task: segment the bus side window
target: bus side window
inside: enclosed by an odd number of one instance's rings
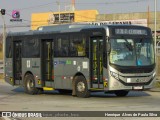
[[[57,38],[54,42],[54,57],[58,57],[60,54],[60,50],[58,42],[58,40]]]
[[[67,36],[63,35],[64,36],[60,36],[56,39],[55,44],[54,50],[55,49],[54,53],[56,57],[59,57],[68,56],[69,50],[69,41]]]
[[[40,43],[38,39],[33,37],[32,38],[28,37],[29,38],[25,38],[27,39],[23,41],[23,47],[26,48],[22,50],[22,56],[26,58],[36,58],[40,57]]]
[[[70,56],[85,56],[85,44],[86,40],[85,37],[84,37],[81,35],[73,35],[75,36],[71,36],[70,47]]]
[[[86,46],[85,48],[86,44],[85,45],[86,41],[86,38],[83,34],[83,36],[79,38],[81,38],[81,41],[78,45],[78,56],[85,56],[86,54]]]
[[[69,46],[64,45],[62,45],[61,50],[61,56],[68,56],[68,50],[69,52],[68,47]]]
[[[77,56],[78,54],[77,48],[75,43],[74,45],[73,41],[70,45],[70,56]]]
[[[78,51],[78,56],[85,56],[85,46],[83,44],[79,44],[77,45]]]

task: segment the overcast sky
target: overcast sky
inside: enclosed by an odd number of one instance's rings
[[[60,1],[61,8],[61,12],[65,10],[65,6],[69,6],[71,4],[71,0],[0,0],[0,8],[3,9],[3,8],[6,9],[6,15],[4,16],[5,18],[6,24],[9,25],[22,24],[29,25],[31,20],[31,14],[34,13],[42,12],[55,11],[53,12],[58,11],[58,7],[57,2]],[[149,5],[150,11],[154,11],[154,4],[155,0],[75,0],[75,6],[76,10],[93,9],[94,9],[98,10],[100,14],[122,13],[141,12],[147,12],[147,9]],[[20,11],[21,19],[23,19],[23,22],[21,23],[10,22],[10,19],[12,19],[11,14],[12,16],[12,10],[18,10]],[[14,29],[12,28],[8,28],[7,31],[13,31],[17,30],[19,31],[24,30],[28,30],[31,28],[27,27],[29,28],[18,28]],[[160,0],[157,0],[157,11],[160,11]],[[3,23],[2,22],[2,18],[0,18],[0,27]],[[2,28],[0,28],[0,32],[2,32]]]

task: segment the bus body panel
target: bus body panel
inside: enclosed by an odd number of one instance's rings
[[[24,79],[26,74],[29,73],[33,75],[35,80],[35,87],[40,88],[44,87],[48,87],[56,89],[64,89],[73,90],[73,80],[76,75],[83,75],[87,82],[89,90],[98,90],[100,89],[106,91],[104,92],[110,91],[125,90],[129,91],[130,90],[143,90],[147,89],[152,88],[155,77],[155,68],[149,72],[144,73],[142,72],[138,73],[134,72],[125,73],[121,72],[117,69],[111,65],[110,55],[111,53],[107,47],[111,47],[110,38],[117,36],[115,34],[112,30],[112,28],[116,28],[121,27],[117,31],[117,35],[120,34],[118,39],[123,39],[123,37],[132,37],[132,35],[120,35],[124,33],[126,34],[131,33],[136,34],[136,32],[131,30],[127,33],[127,28],[125,25],[125,31],[123,31],[123,26],[117,26],[115,25],[110,28],[109,26],[104,26],[100,28],[98,27],[92,28],[84,28],[84,31],[79,31],[76,28],[75,34],[86,35],[86,49],[90,50],[87,51],[89,55],[73,57],[69,56],[54,56],[55,48],[55,41],[58,40],[57,38],[65,35],[70,40],[72,35],[74,34],[74,30],[72,30],[60,33],[49,32],[45,33],[41,32],[36,32],[28,35],[24,33],[19,35],[15,34],[12,41],[13,42],[17,40],[22,40],[22,47],[24,42],[28,40],[26,39],[34,40],[36,39],[40,45],[39,49],[38,49],[40,53],[38,57],[32,57],[34,58],[27,57],[21,58],[22,79],[15,81],[14,80],[14,58],[6,58],[5,81],[12,85],[24,85]],[[135,26],[132,28],[137,29],[142,28]],[[48,71],[48,80],[45,76]],[[149,31],[148,28],[142,27],[145,30],[145,29]],[[136,67],[144,67],[142,66],[133,66]],[[144,31],[137,31],[140,33]],[[13,36],[11,34],[9,37]],[[152,36],[148,35],[150,38]],[[47,48],[49,52],[47,53]],[[126,67],[125,65],[121,67]],[[52,46],[53,48],[48,47]],[[44,56],[47,54],[48,56]],[[133,26],[127,26],[132,27]]]
[[[55,89],[70,89],[71,91],[72,87],[72,82],[74,77],[77,73],[81,73],[86,79],[87,80],[89,80],[89,62],[87,58],[76,58],[72,57],[74,58],[55,58],[54,61],[54,75]],[[90,86],[89,83],[88,81],[88,85]]]
[[[103,87],[105,91],[108,91],[109,87],[109,83],[110,79],[109,77],[108,68],[107,70],[104,66],[103,68],[103,79],[104,83],[103,81]]]
[[[6,69],[5,70],[5,81],[10,84],[13,85],[14,85],[13,76],[13,64],[12,63],[13,59],[11,58],[6,58],[5,61],[6,62],[5,65]]]
[[[41,85],[38,80],[42,80],[43,82],[41,75],[41,68],[42,70],[41,65],[41,59],[39,58],[22,58],[22,67],[23,65],[22,70],[23,81],[24,83],[24,78],[27,73],[29,73],[33,75],[35,79],[35,86],[38,87],[42,87],[42,83]]]
[[[109,84],[108,89],[109,91],[120,90],[142,90],[149,89],[153,87],[153,84],[156,78],[155,75],[156,75],[155,73],[155,69],[151,70],[153,71],[149,73],[136,73],[136,70],[135,73],[122,73],[118,71],[114,68],[110,66],[108,67],[109,77]],[[119,77],[116,77],[117,76]]]

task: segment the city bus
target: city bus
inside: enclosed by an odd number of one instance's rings
[[[72,93],[73,96],[82,97],[82,98],[89,97],[91,92],[102,91],[105,93],[113,93],[117,96],[125,96],[130,92],[128,91],[136,90],[140,91],[152,88],[155,78],[156,73],[155,68],[155,58],[154,45],[150,28],[141,26],[127,25],[107,25],[99,26],[83,24],[64,24],[66,25],[47,26],[43,26],[34,31],[10,33],[7,36],[5,50],[5,81],[14,86],[14,85],[23,86],[26,93],[31,94],[36,94],[40,93],[44,90],[56,90],[62,93]]]

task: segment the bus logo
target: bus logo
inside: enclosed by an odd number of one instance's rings
[[[2,117],[11,117],[11,112],[2,112]]]

